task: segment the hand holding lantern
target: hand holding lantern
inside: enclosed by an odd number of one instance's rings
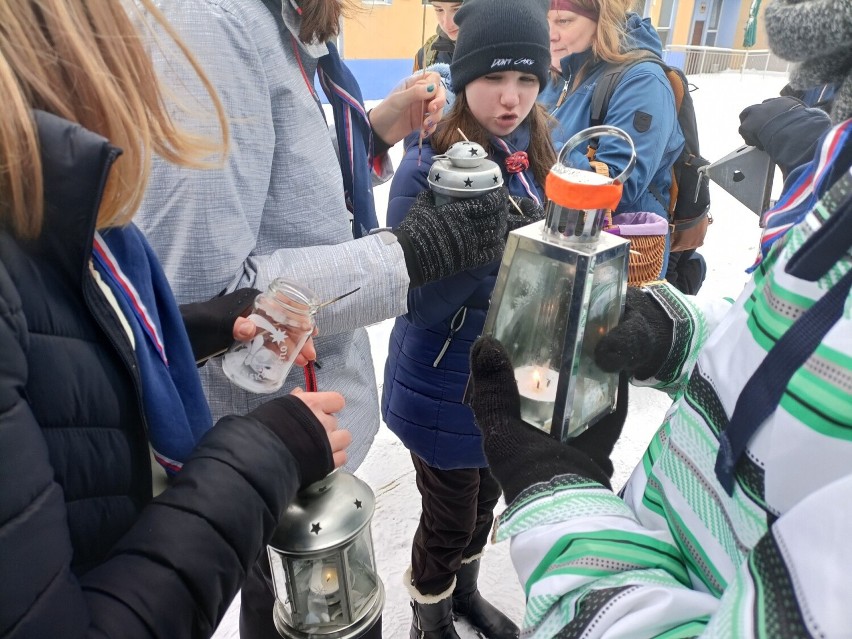
[[[483,333],[494,336],[504,345],[515,368],[522,419],[558,439],[574,437],[615,409],[618,383],[617,374],[603,371],[594,362],[593,353],[600,338],[619,322],[626,292],[629,242],[601,232],[605,210],[617,207],[623,183],[635,163],[635,151],[625,171],[614,179],[561,164],[576,146],[589,139],[611,134],[632,143],[626,133],[613,127],[594,127],[578,133],[565,144],[545,183],[549,199],[545,220],[510,232]]]

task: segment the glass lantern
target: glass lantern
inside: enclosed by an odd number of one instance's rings
[[[273,616],[276,628],[281,636],[294,639],[321,637],[328,639],[353,639],[366,633],[379,619],[384,603],[384,589],[376,568],[370,525],[375,505],[374,495],[365,482],[341,470],[336,472],[302,490],[283,516],[267,548],[276,600]]]
[[[584,130],[567,141],[546,180],[548,203],[544,220],[510,232],[483,331],[495,337],[505,346],[515,369],[523,420],[562,441],[575,436],[615,409],[619,375],[602,371],[594,362],[593,351],[600,338],[619,322],[626,298],[629,242],[610,233],[601,233],[607,210],[615,209],[621,197],[622,185],[635,163],[635,151],[628,135],[616,127],[602,126]],[[564,165],[564,158],[582,142],[609,134],[628,141],[633,154],[625,171],[614,179]]]

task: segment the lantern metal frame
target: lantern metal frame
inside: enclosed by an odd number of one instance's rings
[[[375,496],[366,483],[350,474],[337,470],[299,493],[282,518],[267,548],[275,597],[273,620],[279,634],[290,639],[322,638],[327,639],[354,639],[361,636],[374,625],[381,615],[385,599],[385,591],[377,570],[371,532],[371,523],[375,508]],[[307,593],[303,604],[309,608],[309,597],[326,598],[321,604],[338,606],[344,617],[336,625],[330,620],[309,624],[304,621],[310,610],[302,610],[296,595],[299,591],[299,562],[310,563],[303,570],[325,569],[333,562],[337,588],[333,594],[339,595],[339,601],[329,601],[325,593]],[[367,580],[375,582],[356,611],[351,590],[356,569],[350,563],[350,551],[359,552],[367,551],[369,556]],[[362,542],[367,544],[367,549],[358,546]]]
[[[544,429],[553,437],[563,441],[578,434],[615,409],[616,395],[612,394],[610,403],[578,424],[573,413],[581,354],[583,348],[591,294],[595,284],[595,269],[605,264],[614,266],[620,273],[616,293],[619,304],[616,320],[623,312],[624,301],[626,297],[629,241],[608,233],[602,233],[596,243],[570,244],[547,231],[544,220],[513,231],[509,235],[483,330],[486,335],[494,335],[500,312],[512,272],[511,265],[517,253],[528,253],[575,269],[574,281],[567,307],[560,310],[565,318],[553,340],[561,343],[557,385],[554,406],[549,429]],[[608,375],[613,389],[617,388],[617,374],[606,374],[601,371],[601,375]]]

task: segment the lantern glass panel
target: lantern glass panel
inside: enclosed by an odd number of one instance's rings
[[[574,361],[576,373],[571,379],[575,386],[571,395],[573,397],[572,422],[578,425],[587,425],[612,411],[613,399],[616,395],[618,378],[617,374],[604,372],[594,362],[594,350],[601,338],[619,322],[622,305],[623,260],[611,260],[596,264],[591,279],[591,290],[583,337],[579,355]],[[572,435],[580,433],[572,431]]]
[[[348,579],[350,603],[353,618],[357,618],[363,614],[368,606],[373,603],[378,585],[370,528],[368,526],[345,550],[345,554],[347,569],[346,574]]]
[[[292,589],[287,590],[287,601],[291,618],[288,622],[294,629],[310,629],[321,634],[323,630],[332,630],[346,626],[351,622],[345,603],[342,578],[343,574],[338,554],[324,557],[309,559],[289,559]]]
[[[521,400],[521,418],[549,434],[551,428],[568,311],[575,278],[576,263],[557,262],[542,253],[519,250],[513,256],[493,334],[506,348],[513,363]]]

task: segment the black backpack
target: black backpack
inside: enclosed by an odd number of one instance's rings
[[[596,126],[604,123],[609,103],[617,85],[626,71],[637,63],[648,61],[654,62],[662,68],[673,89],[678,118],[685,140],[684,149],[673,165],[673,176],[668,214],[671,227],[671,251],[676,252],[694,249],[702,245],[708,226],[712,221],[710,214],[709,180],[697,169],[710,163],[700,155],[698,133],[694,106],[690,93],[690,86],[682,70],[666,65],[662,59],[650,52],[645,52],[641,57],[634,58],[620,64],[609,64],[598,81],[593,93],[591,105],[591,125]],[[662,195],[651,188],[651,192],[658,201],[663,202]]]

